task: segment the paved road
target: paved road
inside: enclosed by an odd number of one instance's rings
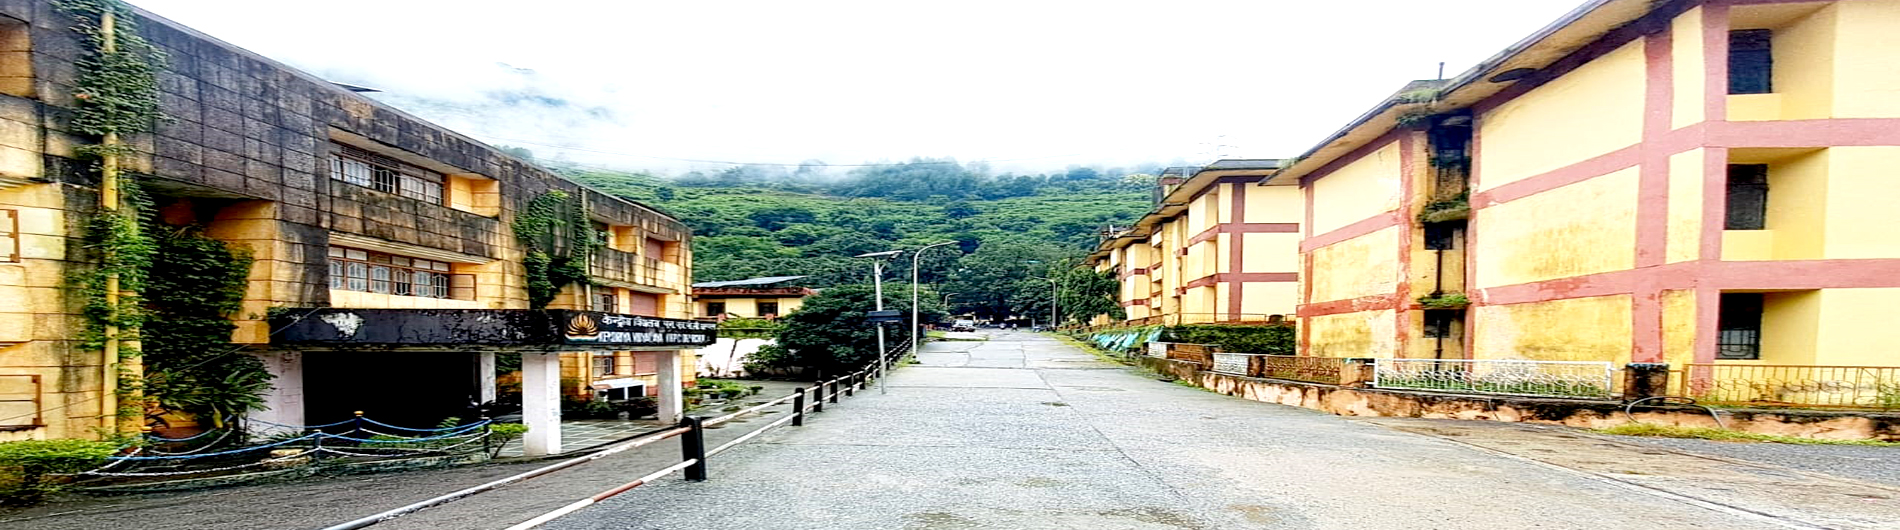
[[[307,478],[289,482],[257,484],[207,490],[91,498],[83,497],[25,509],[0,509],[0,530],[89,530],[115,528],[214,530],[306,529],[325,527],[544,466],[553,461],[533,461],[381,474]],[[679,444],[664,441],[371,527],[378,530],[502,529],[680,461]],[[722,444],[760,425],[783,417],[790,406],[780,406],[763,416],[749,416],[706,431],[708,445]],[[748,398],[747,402],[764,401],[772,396]],[[709,410],[699,413],[713,417],[723,413]]]
[[[1571,430],[1496,423],[1342,418],[1301,409],[1246,401],[1156,380],[1124,367],[1103,362],[1041,334],[999,333],[989,342],[935,342],[920,354],[921,365],[907,367],[892,376],[888,395],[861,396],[801,429],[781,430],[715,458],[708,482],[669,480],[631,492],[546,526],[555,529],[1058,529],[1212,529],[1247,528],[1457,529],[1892,528],[1900,525],[1900,490],[1778,468],[1710,459],[1588,436]],[[1757,480],[1737,485],[1738,474]]]

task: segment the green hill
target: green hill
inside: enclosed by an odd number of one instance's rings
[[[614,194],[651,205],[680,219],[694,229],[694,281],[715,281],[779,275],[808,275],[812,288],[869,282],[870,264],[851,256],[885,250],[907,250],[947,240],[959,243],[927,254],[918,272],[922,281],[953,295],[951,311],[989,317],[1047,311],[1048,283],[1037,280],[1092,250],[1103,226],[1129,224],[1149,208],[1154,168],[1100,170],[1077,167],[1060,174],[988,175],[983,169],[945,160],[915,159],[909,162],[859,168],[842,178],[825,180],[802,167],[797,171],[747,166],[709,175],[693,173],[674,178],[582,168],[560,169],[566,176]],[[886,281],[908,283],[910,259],[901,259],[886,267]]]

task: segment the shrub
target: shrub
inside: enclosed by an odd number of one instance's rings
[[[1163,341],[1172,342],[1218,345],[1223,352],[1293,355],[1297,350],[1297,336],[1293,325],[1246,326],[1222,325],[1182,325],[1169,327],[1163,333]]]
[[[492,448],[493,452],[489,455],[491,459],[498,455],[504,445],[523,436],[529,429],[527,425],[514,423],[497,423],[489,426],[490,435],[491,437],[488,443]]]
[[[36,503],[47,493],[55,490],[57,486],[46,479],[47,475],[77,473],[97,468],[118,450],[111,442],[67,440],[33,440],[0,442],[0,502],[11,504],[25,504]]]

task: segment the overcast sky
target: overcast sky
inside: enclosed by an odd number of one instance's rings
[[[544,158],[558,154],[589,164],[675,173],[724,166],[695,160],[793,164],[810,159],[842,164],[948,156],[1017,171],[1175,160],[1201,164],[1218,156],[1276,158],[1298,155],[1410,79],[1436,77],[1441,60],[1451,77],[1575,8],[1583,0],[1498,0],[1008,1],[803,1],[129,0],[159,15],[329,79],[383,89],[385,100],[484,141],[528,147]],[[565,101],[565,108],[498,105],[509,95]]]

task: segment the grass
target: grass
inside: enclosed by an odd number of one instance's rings
[[[1846,445],[1900,447],[1900,442],[1893,442],[1874,440],[1847,440],[1823,439],[1752,433],[1725,429],[1670,426],[1645,423],[1627,423],[1616,426],[1591,430],[1598,433],[1615,435],[1702,439],[1707,440],[1737,442],[1759,442],[1810,445]]]
[[[1060,341],[1068,345],[1073,346],[1086,352],[1102,360],[1118,364],[1131,366],[1135,364],[1130,360],[1109,354],[1099,349],[1093,344],[1083,341],[1062,333],[1051,334]]]

